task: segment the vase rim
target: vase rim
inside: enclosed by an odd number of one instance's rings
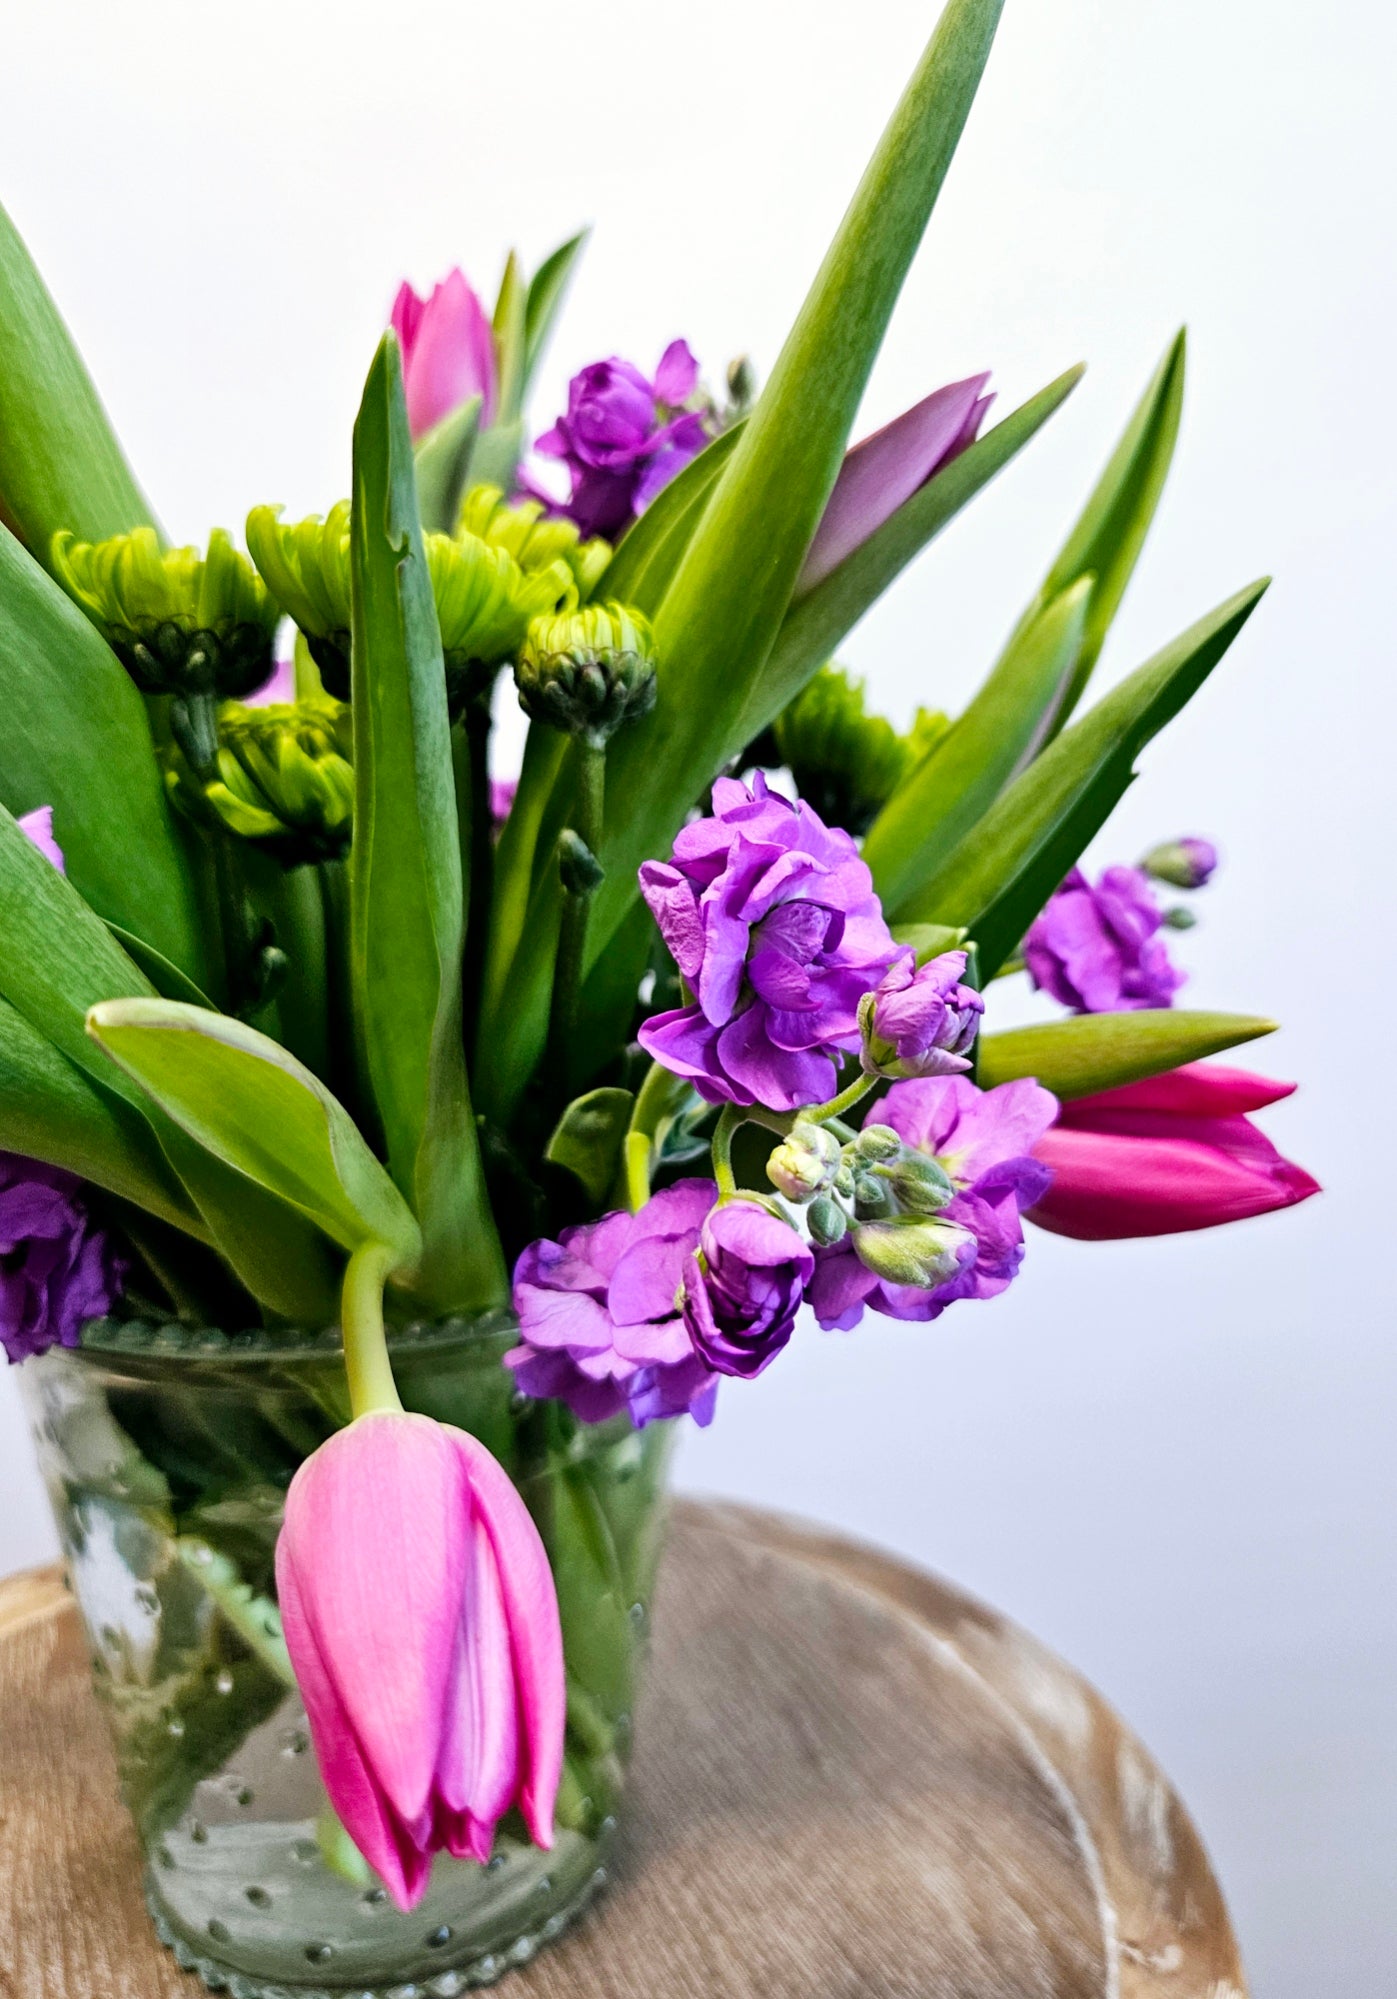
[[[210,1362],[223,1367],[243,1362],[339,1360],[344,1346],[338,1324],[314,1330],[299,1328],[250,1328],[231,1333],[213,1326],[193,1325],[174,1319],[103,1317],[85,1322],[76,1347],[64,1349],[76,1359],[87,1357],[99,1362],[129,1358],[149,1361]],[[518,1323],[508,1307],[496,1307],[477,1314],[452,1314],[438,1320],[413,1320],[387,1332],[390,1351],[399,1353],[483,1344],[515,1332]]]

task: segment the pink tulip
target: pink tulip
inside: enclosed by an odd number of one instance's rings
[[[291,1484],[276,1555],[277,1584],[286,1638],[328,1796],[355,1843],[404,1911],[422,1899],[435,1850],[486,1861],[499,1818],[516,1802],[534,1842],[551,1847],[553,1809],[561,1768],[565,1707],[562,1643],[554,1585],[542,1542],[521,1498],[497,1461],[469,1434],[419,1415],[381,1412],[364,1415],[330,1438],[301,1466]]]
[[[402,350],[405,395],[411,435],[417,439],[474,395],[482,398],[481,424],[487,427],[494,417],[497,394],[497,368],[492,326],[480,300],[458,267],[424,299],[405,280],[392,307],[391,321]]]
[[[1030,1211],[1030,1219],[1054,1233],[1092,1240],[1150,1236],[1210,1227],[1293,1205],[1321,1190],[1307,1171],[1284,1158],[1245,1115],[1291,1095],[1295,1086],[1210,1062],[1192,1065],[1107,1092],[1064,1102],[1057,1122],[1034,1147],[1035,1156],[1053,1171],[1051,1186]]]
[[[20,817],[16,822],[19,828],[36,848],[62,873],[66,873],[64,856],[54,837],[53,830],[53,807],[43,805]]]

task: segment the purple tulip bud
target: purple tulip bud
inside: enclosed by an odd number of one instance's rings
[[[958,1073],[969,1069],[968,1053],[978,1032],[984,1005],[981,995],[960,981],[966,965],[966,952],[954,950],[932,959],[917,969],[910,953],[887,971],[878,987],[861,1002],[859,1018],[863,1036],[861,1063],[867,1073],[901,1079]]]
[[[715,1209],[704,1222],[700,1241],[701,1253],[691,1257],[685,1273],[684,1319],[697,1353],[719,1373],[751,1378],[760,1373],[787,1343],[814,1266],[814,1256],[796,1230],[753,1201],[735,1200]]]

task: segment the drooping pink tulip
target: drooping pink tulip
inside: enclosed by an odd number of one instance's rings
[[[481,424],[488,427],[494,417],[497,394],[497,368],[493,332],[485,308],[459,268],[453,269],[425,300],[404,280],[392,307],[391,323],[401,345],[405,396],[411,434],[416,440],[474,395],[482,398]]]
[[[845,457],[798,582],[797,595],[811,589],[886,522],[923,484],[974,440],[994,397],[981,394],[990,375],[984,373],[938,390],[851,449]]]
[[[1030,1219],[1049,1231],[1089,1241],[1150,1236],[1211,1227],[1293,1205],[1321,1190],[1306,1170],[1285,1158],[1246,1115],[1293,1094],[1295,1086],[1215,1063],[1191,1065],[1107,1092],[1064,1102],[1057,1123],[1034,1145],[1035,1156],[1052,1170],[1052,1184],[1030,1211]]]
[[[565,1707],[562,1643],[554,1583],[539,1534],[509,1477],[487,1450],[467,1433],[416,1414],[378,1412],[362,1416],[329,1439],[300,1467],[290,1487],[276,1557],[277,1585],[286,1639],[328,1796],[351,1836],[401,1909],[413,1908],[425,1891],[434,1851],[487,1861],[497,1822],[516,1803],[536,1844],[551,1847],[553,1809],[561,1768]]]

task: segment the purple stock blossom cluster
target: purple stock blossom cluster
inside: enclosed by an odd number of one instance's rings
[[[82,1324],[107,1312],[121,1293],[124,1267],[105,1234],[91,1219],[81,1197],[79,1179],[65,1171],[13,1154],[0,1152],[0,1340],[11,1364],[36,1356],[56,1344],[76,1346]]]
[[[1087,1013],[1169,1007],[1187,977],[1172,962],[1159,934],[1164,919],[1145,872],[1138,867],[1108,866],[1094,886],[1079,868],[1075,868],[1025,935],[1024,960],[1033,983],[1064,1006]]]
[[[707,443],[711,428],[703,411],[686,408],[698,385],[698,365],[686,342],[678,338],[666,348],[651,379],[631,363],[615,356],[584,367],[569,383],[567,410],[535,443],[538,453],[562,461],[570,476],[571,494],[560,510],[574,521],[582,537],[600,536],[614,542],[664,487]],[[551,507],[558,505],[548,493],[539,494]]]

